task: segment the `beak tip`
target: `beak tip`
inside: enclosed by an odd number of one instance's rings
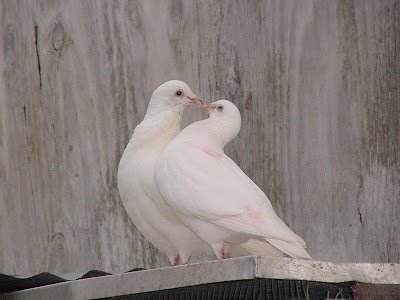
[[[195,96],[193,98],[189,97],[187,97],[190,101],[191,103],[196,104],[197,104],[201,105],[203,103],[200,99]]]
[[[210,107],[209,105],[200,105],[200,109],[204,111],[207,111],[207,113]]]

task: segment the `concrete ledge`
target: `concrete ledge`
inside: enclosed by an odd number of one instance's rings
[[[219,261],[212,261],[192,264],[181,266],[156,269],[72,281],[0,295],[0,299],[4,300],[17,299],[93,299],[125,295],[162,290],[211,283],[258,278],[289,279],[335,283],[353,281],[375,284],[400,284],[400,264],[336,264],[327,262],[302,260],[287,258],[276,258],[257,256],[249,256]]]
[[[304,260],[288,258],[278,258],[255,256],[255,278],[291,279],[314,281],[327,282],[335,283],[340,282],[355,281],[364,283],[381,284],[400,284],[400,264],[388,263],[369,263],[337,264],[328,262]]]

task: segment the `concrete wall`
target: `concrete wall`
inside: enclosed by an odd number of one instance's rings
[[[167,259],[142,238],[126,214],[119,198],[116,181],[118,162],[134,128],[143,118],[152,91],[162,82],[176,78],[186,81],[197,95],[207,102],[223,98],[232,100],[242,111],[243,126],[238,138],[227,147],[227,152],[268,195],[279,216],[308,242],[309,252],[316,259],[338,262],[400,262],[400,5],[399,1],[181,1],[21,1],[7,0],[0,4],[0,272],[14,274],[34,273],[46,270],[61,273],[98,269],[118,272],[142,265],[146,268],[167,265]],[[184,125],[202,116],[191,108],[185,117]]]

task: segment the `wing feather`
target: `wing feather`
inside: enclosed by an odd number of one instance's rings
[[[246,234],[259,236],[269,239],[276,239],[299,243],[305,246],[305,242],[286,226],[282,220],[276,215],[268,198],[254,182],[228,157],[223,153],[214,153],[208,149],[203,149],[194,146],[189,143],[182,143],[167,150],[161,157],[162,164],[156,168],[166,170],[175,169],[169,181],[169,187],[162,187],[168,194],[170,199],[191,199],[187,201],[172,203],[175,209],[186,215],[192,215],[206,221],[212,222],[218,225],[234,231]],[[168,176],[167,172],[161,173],[157,176]],[[162,159],[164,155],[168,156],[167,160]]]

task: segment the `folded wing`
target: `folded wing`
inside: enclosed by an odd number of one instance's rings
[[[304,249],[306,245],[304,241],[285,225],[283,221],[276,215],[268,198],[256,184],[228,157],[222,153],[214,153],[210,150],[192,146],[188,143],[177,146],[168,153],[168,160],[163,160],[164,169],[173,170],[172,176],[168,180],[169,184],[168,191],[171,197],[178,199],[182,196],[191,200],[174,204],[182,214],[190,215],[240,233],[262,237],[272,245],[281,251],[293,257],[311,258]]]

